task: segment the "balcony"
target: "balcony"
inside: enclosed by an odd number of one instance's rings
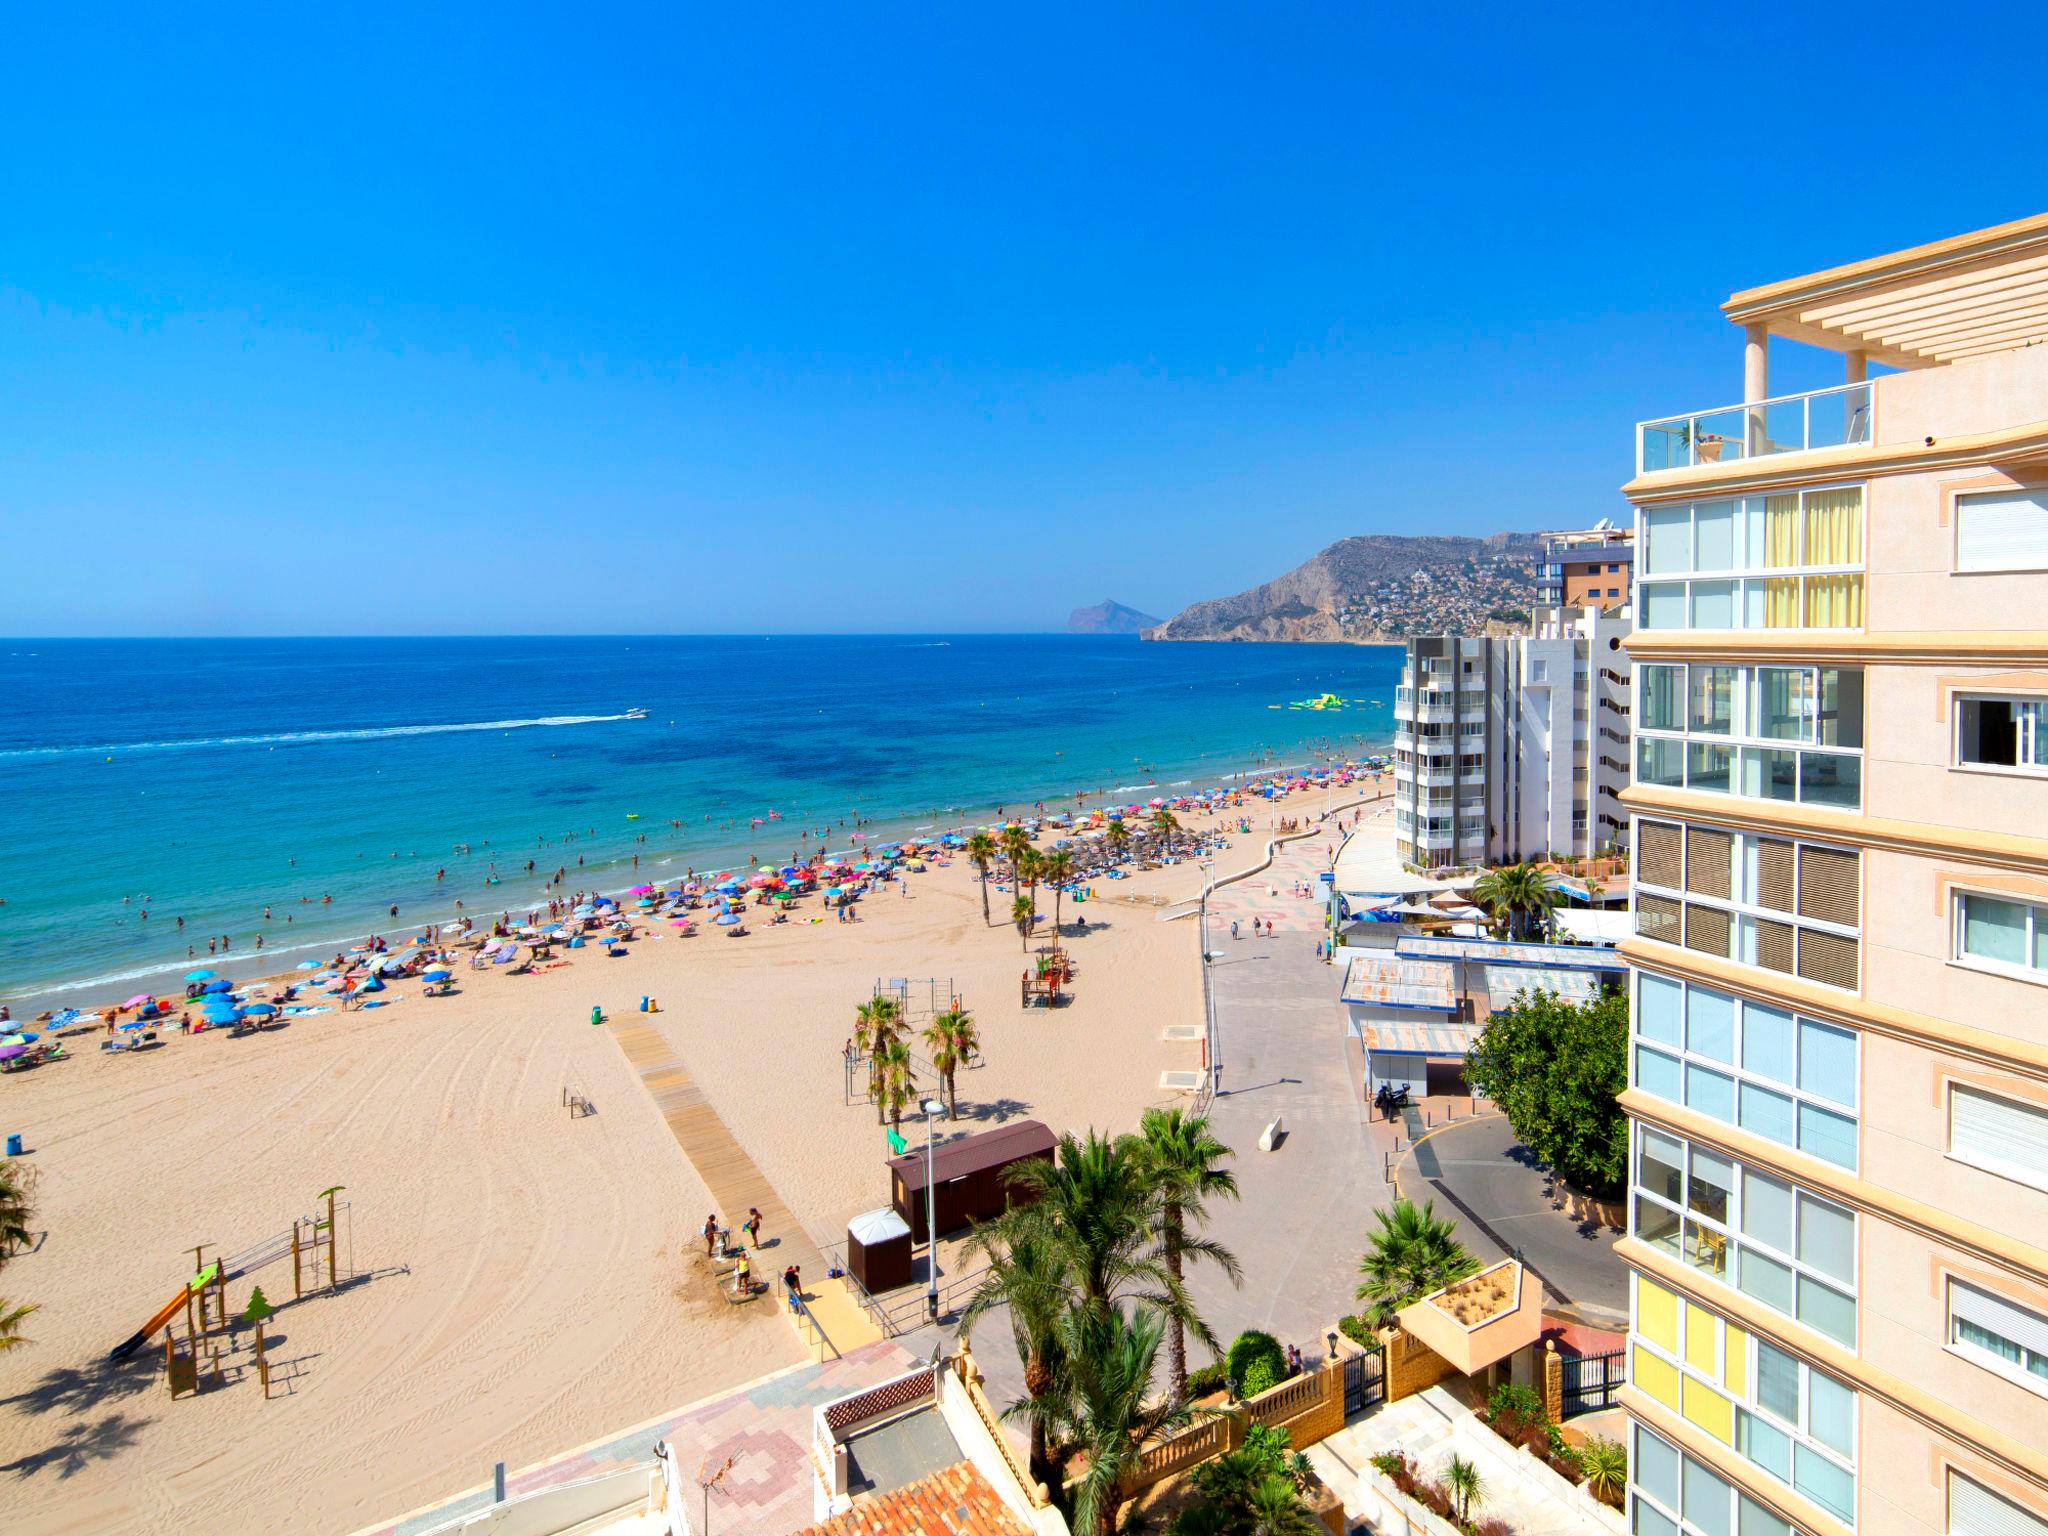
[[[1874,440],[1875,386],[1867,381],[1638,424],[1637,472],[1641,474],[1772,455],[1869,443]]]

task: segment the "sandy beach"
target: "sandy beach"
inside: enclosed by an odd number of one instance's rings
[[[935,978],[976,1015],[986,1061],[959,1078],[963,1130],[1025,1115],[1064,1128],[1130,1128],[1145,1105],[1172,1099],[1159,1074],[1199,1065],[1198,1045],[1162,1040],[1163,1027],[1202,1018],[1195,923],[1158,921],[1161,905],[1196,895],[1202,875],[1190,862],[1097,885],[1098,899],[1066,909],[1077,968],[1071,1003],[1053,1012],[1020,1006],[1021,942],[1013,927],[984,927],[972,866],[960,859],[864,898],[859,923],[807,923],[818,903],[739,939],[655,931],[621,960],[579,950],[568,967],[525,975],[461,972],[456,994],[428,999],[408,980],[391,1007],[317,1015],[249,1036],[168,1034],[155,1050],[105,1058],[82,1036],[75,1056],[0,1082],[7,1128],[23,1132],[40,1175],[42,1244],[7,1269],[7,1293],[42,1304],[26,1331],[35,1342],[0,1363],[0,1462],[15,1531],[351,1529],[485,1480],[495,1460],[518,1465],[804,1358],[796,1334],[773,1309],[723,1307],[682,1257],[711,1200],[607,1029],[590,1026],[592,1006],[627,1015],[645,994],[660,1000],[652,1021],[815,1242],[838,1242],[848,1216],[887,1202],[883,1138],[870,1105],[844,1102],[841,1048],[877,978]],[[103,1371],[103,1356],[177,1291],[199,1242],[228,1253],[288,1227],[331,1184],[346,1185],[342,1259],[360,1278],[336,1296],[317,1291],[293,1306],[290,1261],[251,1277],[280,1308],[268,1331],[276,1384],[265,1402],[246,1350],[229,1358],[229,1387],[172,1401],[155,1352]],[[1220,876],[1256,863],[1277,808],[1262,803],[1216,864]],[[572,1120],[560,1103],[565,1086],[589,1097],[598,1112]],[[1323,797],[1302,795],[1276,813],[1313,819]]]

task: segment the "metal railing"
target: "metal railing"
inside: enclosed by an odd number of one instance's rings
[[[1637,470],[1639,474],[1821,448],[1874,442],[1875,388],[1869,381],[1754,401],[1692,414],[1637,423]]]

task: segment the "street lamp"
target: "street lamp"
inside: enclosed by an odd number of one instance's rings
[[[936,1323],[939,1316],[937,1241],[935,1205],[935,1125],[938,1116],[944,1112],[944,1103],[937,1099],[925,1099],[921,1105],[927,1121],[927,1219],[928,1273],[927,1308],[928,1321]]]

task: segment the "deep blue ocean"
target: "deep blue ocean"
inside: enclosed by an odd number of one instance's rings
[[[1046,636],[0,641],[0,998],[24,1010],[119,998],[188,968],[188,944],[205,960],[208,935],[233,937],[231,976],[278,969],[364,932],[408,932],[466,911],[479,917],[544,901],[543,877],[566,863],[572,888],[618,889],[640,875],[658,880],[818,846],[846,849],[855,816],[884,831],[954,826],[1080,791],[1211,784],[1256,769],[1387,747],[1398,647],[1143,643],[1131,638]],[[1270,708],[1327,691],[1372,703],[1333,713]]]

